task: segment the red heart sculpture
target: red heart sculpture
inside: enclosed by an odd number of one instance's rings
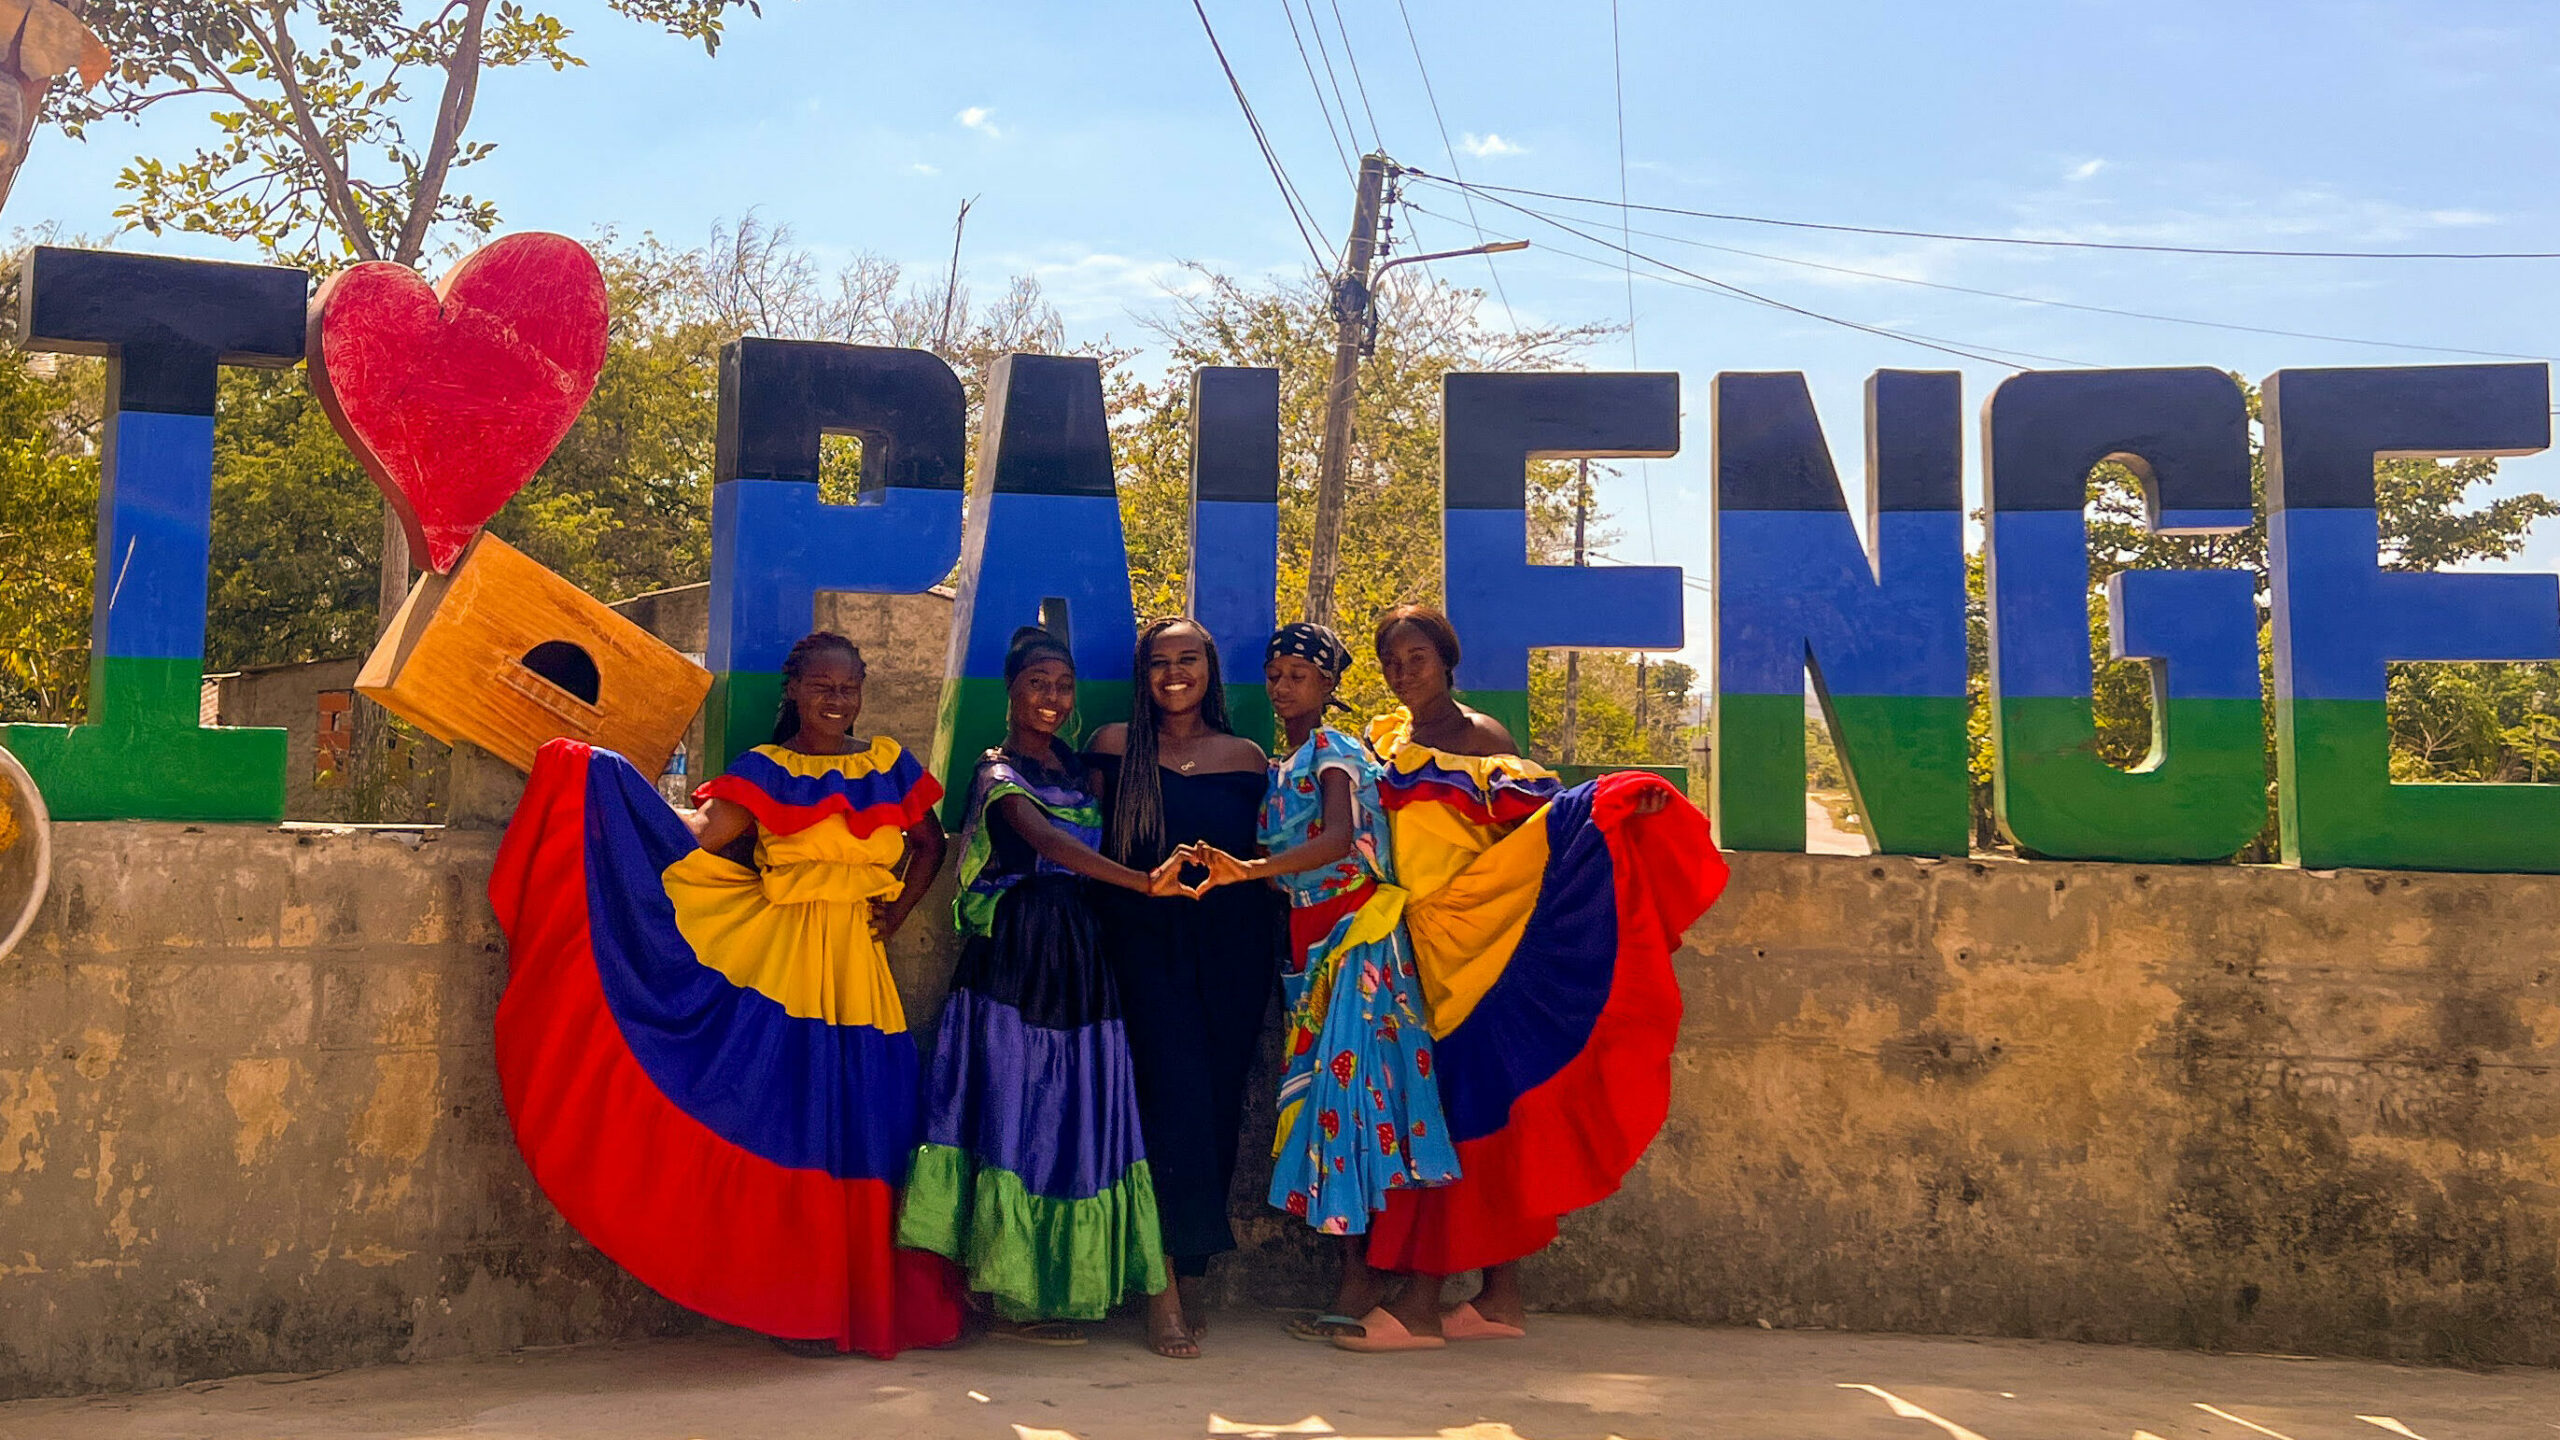
[[[313,298],[307,348],[310,384],[340,436],[366,467],[406,526],[413,555],[436,572],[448,572],[477,532],[547,461],[592,393],[605,356],[609,315],[602,271],[586,248],[565,236],[531,231],[502,238],[467,257],[433,289],[415,271],[386,261],[358,264],[331,277]]]

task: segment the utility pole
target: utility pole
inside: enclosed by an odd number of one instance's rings
[[[1647,675],[1648,656],[1639,651],[1636,670],[1635,722],[1638,742],[1647,761],[1651,760],[1652,750],[1647,717],[1648,684]]]
[[[960,202],[955,222],[954,239],[941,319],[935,349],[938,354],[948,356],[957,292],[957,277],[966,218],[977,196]]]
[[[1330,626],[1334,623],[1339,551],[1358,366],[1372,311],[1370,283],[1382,197],[1390,163],[1382,153],[1370,153],[1361,161],[1353,222],[1341,272],[1333,287],[1332,308],[1338,331],[1321,441],[1315,516],[1304,612],[1306,620]]]
[[[1564,765],[1578,764],[1578,702],[1579,680],[1578,651],[1568,651],[1566,657],[1560,758]],[[1586,566],[1586,526],[1590,495],[1589,460],[1579,460],[1574,516],[1573,565],[1578,568]]]
[[[1507,253],[1529,248],[1526,240],[1487,242],[1463,249],[1404,256],[1378,263],[1380,218],[1388,182],[1399,170],[1382,152],[1362,158],[1352,230],[1340,272],[1334,279],[1331,303],[1338,334],[1320,447],[1316,511],[1303,618],[1330,626],[1335,622],[1340,543],[1359,361],[1369,348],[1375,324],[1374,281],[1394,266],[1473,255]]]

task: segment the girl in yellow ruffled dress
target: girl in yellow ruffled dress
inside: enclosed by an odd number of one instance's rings
[[[889,1354],[952,1341],[963,1322],[956,1277],[940,1257],[895,1246],[898,1193],[917,1134],[918,1059],[883,947],[940,869],[946,844],[933,810],[941,788],[894,739],[853,740],[864,675],[860,654],[844,636],[821,632],[791,649],[775,742],[750,750],[697,794],[703,809],[681,822],[621,758],[562,740],[543,750],[497,865],[491,895],[511,939],[511,982],[498,1016],[498,1064],[519,1143],[544,1192],[597,1247],[669,1299],[804,1349]]]

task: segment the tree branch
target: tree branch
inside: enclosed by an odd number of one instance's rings
[[[462,33],[446,65],[446,80],[431,143],[411,196],[410,208],[392,258],[400,264],[413,266],[423,251],[428,231],[442,204],[444,186],[476,100],[487,0],[465,0],[460,21]]]
[[[296,54],[282,0],[267,0],[266,11],[275,28],[272,37],[262,33],[254,22],[243,19],[242,28],[266,54],[289,105],[306,154],[323,173],[325,203],[338,221],[339,229],[359,258],[367,261],[381,258],[375,237],[350,188],[347,171],[318,122],[295,71]]]

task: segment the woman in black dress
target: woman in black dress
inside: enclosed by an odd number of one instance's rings
[[[1177,1282],[1149,1303],[1149,1344],[1174,1359],[1196,1356],[1204,1317],[1198,1283],[1211,1256],[1236,1247],[1227,1212],[1246,1082],[1276,975],[1283,910],[1280,898],[1264,886],[1227,886],[1195,898],[1112,895],[1102,907],[1104,948],[1118,980],[1166,1252]],[[1205,842],[1231,854],[1251,852],[1267,775],[1267,758],[1259,746],[1230,732],[1215,644],[1204,628],[1186,618],[1153,621],[1140,634],[1133,662],[1132,720],[1100,729],[1092,744],[1106,819],[1105,853],[1119,864],[1150,871],[1190,843]]]

